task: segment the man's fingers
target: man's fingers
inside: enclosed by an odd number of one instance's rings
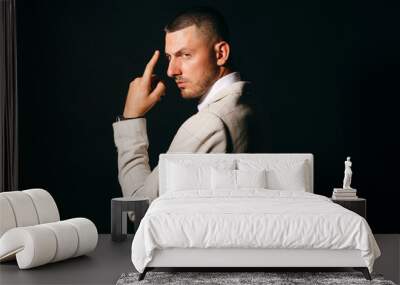
[[[156,87],[152,92],[150,95],[153,99],[157,101],[160,97],[165,95],[166,88],[165,84],[161,81],[159,81]]]
[[[153,90],[156,86],[157,84],[160,80],[158,76],[154,74],[152,74],[151,77],[151,90]]]
[[[143,77],[144,79],[149,81],[151,79],[154,68],[158,60],[160,54],[158,50],[156,50],[152,57],[146,66],[145,71],[144,69]]]

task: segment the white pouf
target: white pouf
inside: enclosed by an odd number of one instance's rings
[[[51,195],[45,189],[29,189],[22,191],[13,191],[0,193],[0,262],[16,259],[20,269],[26,269],[86,254],[95,249],[98,241],[98,235],[96,227],[93,222],[85,218],[77,218],[61,221],[57,206]]]

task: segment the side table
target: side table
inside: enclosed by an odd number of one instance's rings
[[[344,200],[346,199],[333,199],[331,198],[332,201],[358,214],[364,218],[366,219],[367,218],[366,213],[366,199],[362,198],[358,198],[350,200],[350,199]]]
[[[149,199],[145,198],[135,198],[121,197],[119,198],[113,198],[111,201],[111,235],[112,241],[124,241],[127,237],[127,218],[128,212],[134,212],[134,232],[139,225],[141,220],[144,216],[149,206]]]

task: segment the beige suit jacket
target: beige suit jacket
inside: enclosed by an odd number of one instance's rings
[[[249,95],[249,82],[239,81],[219,91],[209,105],[186,120],[178,130],[168,150],[169,153],[185,152],[196,153],[223,153],[230,152],[239,153],[247,151],[248,141],[248,125],[251,109],[245,100]],[[149,165],[148,150],[149,145],[146,127],[146,118],[131,119],[113,123],[114,139],[118,154],[118,177],[124,197],[146,197],[152,200],[158,197],[158,166],[151,170]]]

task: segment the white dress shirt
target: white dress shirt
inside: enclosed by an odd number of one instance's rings
[[[232,84],[241,80],[240,75],[238,72],[232,72],[222,77],[215,82],[207,92],[207,93],[202,96],[197,107],[199,111],[209,105],[209,103],[214,96],[222,89],[231,85]]]

